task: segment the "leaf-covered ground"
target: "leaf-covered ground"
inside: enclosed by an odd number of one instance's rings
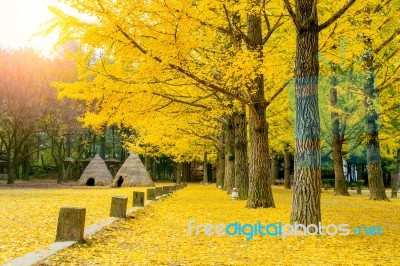
[[[356,196],[353,192],[351,197],[334,197],[331,192],[324,192],[322,197],[323,225],[349,223],[351,228],[361,226],[383,226],[384,236],[326,236],[288,237],[284,240],[280,237],[258,236],[249,241],[245,241],[245,236],[207,236],[203,234],[196,236],[188,236],[188,222],[192,219],[196,219],[195,226],[201,223],[226,224],[237,221],[241,223],[256,223],[260,221],[264,224],[282,222],[286,224],[289,220],[291,197],[291,191],[280,188],[274,188],[276,209],[245,209],[245,201],[233,201],[225,192],[217,190],[214,186],[191,185],[165,199],[156,202],[136,213],[135,217],[117,222],[83,243],[78,244],[43,261],[40,265],[400,265],[399,243],[400,219],[400,200],[396,199],[390,202],[377,202],[368,200],[366,195]]]
[[[0,265],[4,262],[46,246],[54,241],[55,237],[58,215],[60,207],[64,206],[81,207],[86,207],[86,226],[100,221],[109,216],[111,200],[112,196],[128,196],[128,207],[132,206],[132,194],[133,190],[145,190],[142,188],[116,188],[94,187],[74,187],[64,186],[58,187],[53,184],[25,182],[10,187],[13,189],[0,188]],[[15,188],[20,186],[29,188],[21,189]]]

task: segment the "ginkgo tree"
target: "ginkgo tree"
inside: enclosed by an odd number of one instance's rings
[[[249,192],[248,207],[274,207],[269,179],[268,146],[268,130],[266,122],[266,107],[273,98],[282,91],[281,86],[287,82],[283,78],[280,85],[269,88],[273,90],[268,101],[265,96],[264,75],[266,71],[264,64],[264,53],[275,32],[285,20],[283,4],[279,1],[268,2],[256,1],[221,2],[217,1],[153,1],[149,2],[97,1],[82,1],[73,0],[65,2],[79,12],[88,15],[90,20],[66,14],[56,9],[52,9],[56,16],[52,24],[61,28],[60,43],[70,39],[75,39],[80,41],[87,58],[83,68],[87,67],[95,55],[101,53],[101,58],[91,65],[86,77],[74,85],[77,90],[91,79],[101,85],[101,78],[114,81],[115,85],[104,89],[118,92],[129,89],[125,97],[130,97],[137,93],[151,97],[157,95],[164,99],[171,96],[170,91],[161,91],[159,84],[169,84],[168,88],[174,87],[173,98],[181,100],[182,93],[190,87],[197,89],[192,94],[192,103],[209,94],[222,94],[247,106],[249,110],[250,140]],[[105,101],[100,92],[85,90],[84,94],[93,101]],[[126,108],[115,103],[109,107],[114,110]],[[87,120],[99,119],[88,113]],[[70,96],[74,95],[73,89],[64,91]],[[142,99],[138,105],[145,104],[146,100]],[[124,84],[125,89],[115,89]],[[97,120],[101,124],[105,121]]]

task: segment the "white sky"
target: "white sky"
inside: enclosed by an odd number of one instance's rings
[[[47,56],[51,54],[52,48],[56,41],[57,37],[56,31],[47,37],[43,37],[31,36],[41,29],[41,24],[45,22],[53,16],[48,10],[46,6],[57,5],[57,0],[0,0],[0,46],[3,48],[15,49],[25,47],[31,47]]]

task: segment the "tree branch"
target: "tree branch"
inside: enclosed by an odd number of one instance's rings
[[[283,14],[281,14],[276,22],[273,27],[269,29],[266,35],[263,39],[262,41],[263,45],[267,42],[272,35],[276,29],[284,24],[284,22],[280,23],[281,19],[283,18]]]
[[[267,101],[266,105],[267,107],[274,101],[277,96],[279,96],[280,92],[281,94],[282,92],[289,83],[293,78],[292,78],[288,80],[287,80],[284,85],[279,88],[271,98]]]
[[[319,24],[318,30],[321,31],[326,28],[328,27],[344,14],[355,2],[357,0],[348,0],[350,1],[346,4],[330,18],[325,22],[320,25]],[[286,1],[288,0],[284,0]]]
[[[298,31],[300,28],[300,24],[296,15],[293,10],[291,5],[290,4],[289,0],[284,0],[285,6],[289,13],[289,14],[291,17]]]

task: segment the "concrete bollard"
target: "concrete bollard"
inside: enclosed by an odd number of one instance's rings
[[[110,216],[113,217],[126,218],[126,214],[128,201],[128,198],[123,196],[113,196],[112,199],[111,203]]]
[[[83,240],[85,223],[85,218],[86,210],[85,208],[67,207],[61,207],[60,209],[57,228],[56,241],[79,241]]]

